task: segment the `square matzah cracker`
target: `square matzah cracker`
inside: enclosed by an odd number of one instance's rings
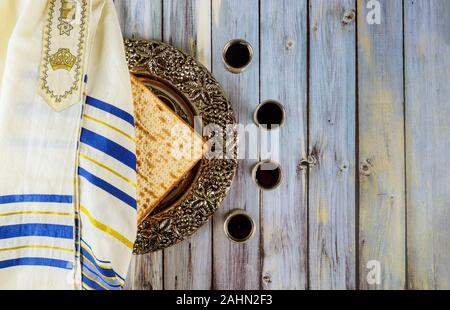
[[[133,75],[131,79],[135,112],[137,168],[137,190],[138,222],[141,223],[154,209],[158,204],[183,178],[198,162],[202,158],[204,142],[201,136],[196,133],[194,129],[187,124]]]

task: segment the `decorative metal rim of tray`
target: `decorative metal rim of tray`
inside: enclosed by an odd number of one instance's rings
[[[168,44],[155,41],[133,40],[125,40],[126,57],[130,71],[142,79],[145,84],[156,92],[162,87],[162,92],[175,92],[179,99],[169,100],[175,111],[186,120],[190,121],[188,114],[201,117],[202,125],[215,124],[221,126],[224,144],[227,150],[231,150],[231,158],[215,159],[204,159],[198,164],[196,173],[190,176],[189,185],[182,195],[175,195],[164,208],[158,207],[138,228],[137,238],[134,247],[134,254],[143,254],[160,250],[171,246],[182,241],[193,234],[204,224],[208,221],[222,203],[231,185],[237,170],[237,124],[231,105],[219,83],[206,68],[192,57]],[[175,106],[184,100],[190,110],[186,112],[186,107]],[[206,139],[211,139],[215,133],[211,133]]]

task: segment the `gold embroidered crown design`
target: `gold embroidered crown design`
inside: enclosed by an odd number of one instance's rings
[[[66,48],[60,48],[55,54],[50,57],[50,61],[51,67],[55,70],[61,69],[69,71],[72,69],[76,62],[76,58],[75,56],[71,54],[70,50]]]

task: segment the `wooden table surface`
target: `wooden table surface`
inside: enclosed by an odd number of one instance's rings
[[[229,196],[212,220],[190,239],[172,248],[133,259],[128,281],[129,289],[450,289],[450,0],[115,0],[125,37],[161,40],[187,51],[212,70],[230,98],[239,122],[244,125],[252,122],[252,114],[258,103],[268,99],[280,100],[286,108],[287,122],[281,131],[282,149],[281,162],[285,177],[280,189],[272,192],[262,192],[253,183],[250,172],[255,160],[242,160]],[[223,233],[224,215],[236,208],[245,208],[255,220],[258,229],[252,240],[245,244],[232,244]],[[222,50],[228,40],[242,38],[251,43],[255,53],[252,65],[243,74],[235,75],[227,71],[221,60]],[[366,20],[374,1],[381,4],[381,25],[369,25]]]

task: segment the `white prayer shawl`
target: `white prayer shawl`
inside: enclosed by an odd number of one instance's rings
[[[112,0],[0,0],[0,280],[0,289],[119,289],[123,287],[136,233],[136,172],[135,139],[131,89],[120,29]],[[67,37],[81,33],[83,10],[85,10],[85,36],[74,46]],[[74,88],[70,95],[64,97],[67,85]],[[52,29],[50,38],[44,29]],[[81,53],[75,50],[81,46]],[[45,76],[48,81],[45,89]]]

